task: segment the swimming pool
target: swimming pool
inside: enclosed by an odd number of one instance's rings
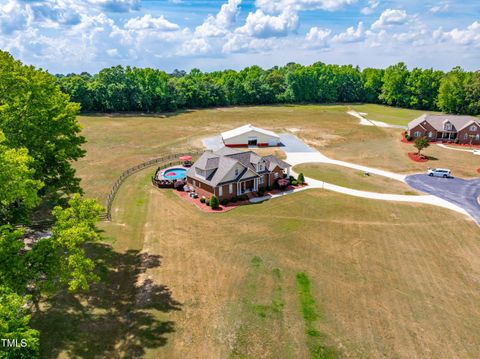
[[[162,179],[171,180],[178,180],[185,179],[186,177],[186,171],[188,171],[184,168],[167,168],[161,175]]]

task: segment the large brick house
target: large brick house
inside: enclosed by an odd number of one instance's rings
[[[442,115],[429,115],[425,114],[412,121],[408,125],[408,133],[413,140],[420,137],[424,137],[431,141],[454,142],[462,144],[480,144],[480,121],[478,118],[470,116]]]
[[[224,147],[216,151],[207,150],[200,157],[187,171],[187,184],[194,187],[195,191],[202,196],[209,197],[214,194],[221,200],[225,198],[229,199],[233,197],[256,191],[260,188],[274,185],[275,181],[280,178],[290,174],[290,165],[272,155],[266,156],[260,156],[251,150],[246,152],[231,148]]]

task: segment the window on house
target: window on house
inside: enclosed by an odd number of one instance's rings
[[[473,132],[477,131],[477,127],[474,125],[473,124],[470,128],[470,131],[474,131]]]
[[[452,124],[448,123],[444,125],[444,129],[449,131],[452,130]]]
[[[264,176],[260,176],[259,180],[259,184],[264,184]]]
[[[263,165],[261,164],[258,165],[258,170],[261,171],[263,171]]]
[[[229,184],[229,193],[232,194],[233,192],[233,184]]]
[[[479,141],[480,139],[480,134],[477,134],[476,136],[476,140]]]
[[[238,168],[235,168],[235,176],[238,176],[239,172]]]
[[[220,186],[219,189],[219,195],[220,197],[223,196],[223,186]]]
[[[275,172],[274,174],[274,178],[277,179],[279,176],[278,172]]]
[[[431,138],[433,137],[433,133],[431,131],[428,133],[428,137]]]
[[[421,132],[417,131],[414,132],[414,137],[420,137],[421,136]]]
[[[468,139],[469,137],[468,133],[466,133],[465,132],[464,139]]]

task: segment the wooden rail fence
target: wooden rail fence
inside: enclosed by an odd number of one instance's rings
[[[111,212],[113,203],[116,196],[120,188],[126,179],[132,175],[146,168],[151,167],[155,165],[160,165],[161,168],[166,168],[175,164],[182,163],[178,160],[180,156],[189,155],[193,157],[199,156],[201,152],[195,152],[189,153],[174,154],[161,157],[153,159],[130,168],[125,171],[118,177],[111,190],[107,198],[105,206],[107,211],[103,214],[102,213],[101,219],[105,221],[111,221]]]

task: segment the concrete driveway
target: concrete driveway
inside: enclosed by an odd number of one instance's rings
[[[318,152],[314,149],[313,149],[307,145],[296,136],[291,134],[284,133],[279,135],[281,144],[282,144],[281,149],[287,153],[313,153]]]
[[[417,190],[434,195],[459,206],[463,208],[480,224],[480,206],[477,199],[480,195],[480,179],[467,180],[456,178],[449,178],[447,179],[435,177],[431,177],[425,174],[407,176],[406,183]]]

